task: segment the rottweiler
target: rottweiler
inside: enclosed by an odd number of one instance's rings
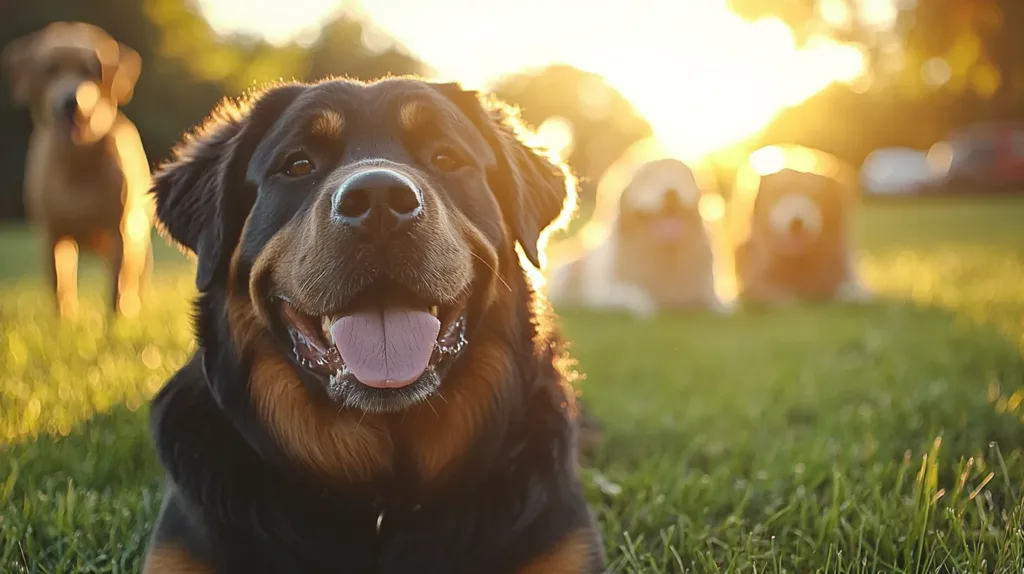
[[[534,144],[515,110],[493,97],[454,84],[402,77],[367,83],[347,80],[276,84],[218,107],[155,174],[153,189],[161,231],[196,258],[195,353],[154,398],[150,414],[154,445],[167,475],[167,491],[145,560],[145,572],[512,574],[596,573],[604,571],[603,543],[577,473],[577,409],[562,346],[547,305],[534,289],[528,267],[541,268],[547,234],[565,223],[575,205],[576,183],[569,169]]]

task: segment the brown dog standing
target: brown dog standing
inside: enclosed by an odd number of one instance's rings
[[[45,263],[62,316],[74,315],[77,305],[77,253],[79,247],[100,253],[110,263],[112,290],[110,301],[113,311],[133,316],[140,307],[139,290],[151,267],[151,232],[153,208],[149,193],[150,169],[137,129],[117,108],[130,100],[142,67],[138,52],[118,42],[97,26],[75,22],[55,22],[35,33],[15,40],[4,51],[2,61],[12,86],[14,103],[29,106],[34,125],[27,156],[24,193],[27,215],[42,237]]]

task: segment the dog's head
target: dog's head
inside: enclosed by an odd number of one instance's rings
[[[754,208],[752,232],[769,242],[774,252],[784,256],[797,256],[818,250],[822,246],[842,244],[851,194],[839,180],[823,174],[793,170],[787,168],[761,177]]]
[[[169,237],[197,255],[197,286],[205,296],[218,292],[253,312],[255,331],[276,343],[274,347],[312,389],[338,405],[376,412],[396,412],[427,398],[441,386],[453,364],[474,345],[474,328],[484,319],[498,292],[523,273],[515,248],[518,244],[526,258],[539,268],[547,229],[571,209],[575,187],[566,169],[524,143],[513,111],[454,85],[399,78],[366,84],[339,80],[310,85],[285,84],[261,92],[241,106],[225,105],[176,152],[176,157],[154,177],[158,216]]]
[[[14,103],[31,106],[35,121],[59,132],[76,144],[91,144],[106,135],[116,119],[118,107],[130,101],[141,70],[141,58],[135,50],[115,40],[99,27],[79,22],[55,22],[34,33],[15,40],[5,48],[2,56],[3,66],[9,78]]]
[[[666,158],[647,162],[639,168],[620,197],[618,220],[619,231],[624,239],[633,240],[640,244],[656,248],[688,245],[703,238],[705,233],[699,208],[701,193],[693,172],[685,163],[674,159]]]

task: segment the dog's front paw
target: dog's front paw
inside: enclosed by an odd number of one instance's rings
[[[643,319],[651,319],[658,313],[658,307],[654,300],[647,293],[640,289],[631,288],[626,290],[622,293],[623,299],[623,306],[631,312],[635,317]]]
[[[708,297],[706,304],[707,309],[714,314],[724,316],[735,314],[737,310],[737,303],[735,299],[724,299],[716,294],[713,294]]]

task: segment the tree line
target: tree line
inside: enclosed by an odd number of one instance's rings
[[[819,32],[863,45],[871,71],[870,82],[855,88],[836,84],[799,105],[785,110],[755,139],[737,144],[732,155],[769,143],[798,143],[817,147],[857,165],[875,148],[894,145],[926,148],[955,127],[978,120],[1024,118],[1024,37],[1024,3],[1014,0],[942,0],[894,1],[896,24],[882,31],[872,26],[858,0],[731,0],[734,10],[750,18],[777,16],[791,26],[800,40]],[[281,79],[313,80],[334,75],[367,80],[385,75],[430,74],[431,70],[411,53],[366,22],[344,14],[327,23],[312,44],[275,45],[251,36],[219,37],[186,0],[8,0],[0,5],[0,46],[56,20],[77,20],[96,24],[141,53],[144,67],[133,99],[124,110],[137,125],[152,163],[160,162],[185,130],[199,122],[224,95],[236,95],[258,83]],[[610,163],[632,144],[650,135],[651,127],[626,100],[598,76],[564,65],[512,74],[495,86],[498,95],[522,108],[524,118],[535,127],[555,114],[571,122],[576,143],[567,159],[583,180],[585,197]],[[0,99],[0,219],[22,218],[22,172],[31,125],[27,111],[11,105],[9,85],[5,80]],[[581,100],[581,93],[602,90],[606,104],[596,111]],[[845,5],[846,19],[823,17],[823,3]],[[937,83],[921,72],[928,66],[941,66],[945,80]],[[727,181],[732,164],[723,162],[723,178]]]

